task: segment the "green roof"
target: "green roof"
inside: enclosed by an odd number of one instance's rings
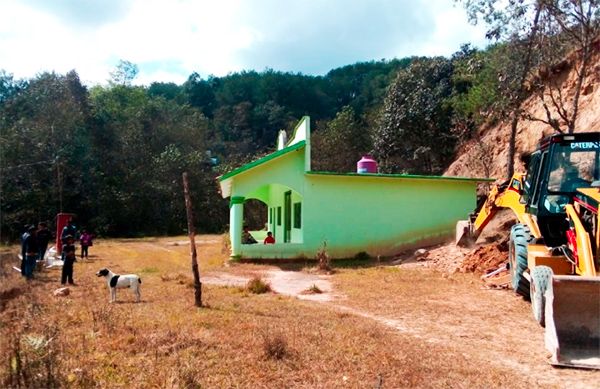
[[[290,152],[300,149],[306,145],[306,141],[301,141],[297,143],[279,150],[259,159],[244,165],[238,168],[219,177],[219,181],[223,181],[234,176],[270,161]]]
[[[337,176],[371,177],[397,178],[412,179],[423,179],[446,180],[462,181],[481,182],[492,182],[496,180],[492,178],[474,178],[462,177],[440,176],[419,175],[399,174],[391,174],[369,173],[352,173],[354,172],[344,173],[329,172],[319,171],[311,171],[306,174],[314,175]]]

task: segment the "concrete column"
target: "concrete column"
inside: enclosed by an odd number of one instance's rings
[[[243,225],[243,210],[244,196],[232,196],[230,203],[230,231],[231,253],[231,258],[239,257],[241,254],[241,237]]]

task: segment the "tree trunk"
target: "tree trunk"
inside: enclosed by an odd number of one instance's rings
[[[531,32],[527,44],[526,56],[520,79],[519,88],[512,112],[511,131],[509,142],[507,170],[507,180],[511,179],[514,172],[514,160],[516,145],[516,136],[518,123],[522,113],[521,109],[521,105],[525,99],[526,93],[525,82],[532,66],[531,62],[532,52],[534,49],[534,40],[538,32],[540,15],[543,6],[542,3],[538,3],[536,7],[536,13],[534,18]]]
[[[508,147],[507,170],[507,178],[506,176],[507,181],[510,180],[514,173],[514,160],[516,145],[516,137],[518,122],[519,122],[520,110],[516,109],[518,110],[513,111],[513,117],[511,121],[511,130]]]
[[[195,307],[202,307],[201,289],[201,285],[198,262],[197,261],[197,255],[195,243],[195,230],[193,220],[193,210],[189,190],[188,179],[187,172],[183,172],[183,183],[188,227],[188,231],[190,242],[192,269],[194,280],[194,287]]]
[[[59,204],[59,213],[63,213],[63,186],[62,173],[60,167],[60,161],[56,160],[57,183],[58,192]]]

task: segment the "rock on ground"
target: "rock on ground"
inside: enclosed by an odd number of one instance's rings
[[[65,287],[57,289],[53,292],[53,295],[57,297],[62,297],[67,296],[70,294],[70,290],[68,287]]]

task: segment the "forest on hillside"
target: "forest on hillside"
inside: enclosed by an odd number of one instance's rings
[[[0,70],[0,241],[16,240],[25,224],[45,220],[52,221],[58,211],[77,213],[79,223],[104,236],[135,236],[182,233],[186,227],[181,176],[184,171],[189,173],[198,232],[223,232],[228,222],[228,202],[219,195],[215,177],[274,150],[278,130],[290,131],[302,116],[307,115],[312,118],[313,170],[341,172],[353,171],[361,154],[372,153],[379,162],[382,173],[441,174],[451,162],[460,144],[476,136],[478,127],[497,121],[541,120],[559,131],[574,131],[577,101],[559,99],[544,76],[561,64],[567,54],[575,50],[579,74],[585,78],[591,50],[598,35],[598,1],[561,2],[543,1],[530,4],[519,0],[499,13],[493,13],[495,0],[464,1],[472,18],[485,20],[496,43],[482,50],[465,45],[450,57],[414,57],[358,63],[331,70],[324,76],[285,73],[274,70],[236,72],[223,77],[203,77],[193,72],[182,85],[155,82],[147,86],[134,86],[137,66],[121,60],[105,85],[83,86],[75,69],[65,74],[46,72],[29,79],[15,79],[10,73]],[[526,118],[518,107],[532,93],[548,100],[548,115],[543,118]],[[588,8],[572,8],[575,3],[585,4]]]

